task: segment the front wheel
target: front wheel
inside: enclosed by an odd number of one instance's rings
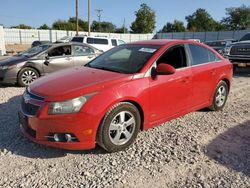
[[[212,104],[209,108],[214,111],[217,111],[222,109],[225,105],[227,100],[228,94],[228,86],[226,82],[224,81],[220,81],[218,85],[215,90],[213,99],[213,103]]]
[[[100,126],[99,127],[97,135],[97,143],[107,151],[110,152],[116,152],[124,149],[131,145],[134,141],[140,129],[141,121],[140,114],[138,110],[133,104],[126,102],[122,102],[113,106],[106,114]]]
[[[27,87],[29,85],[39,77],[39,73],[34,69],[29,67],[25,67],[27,68],[24,68],[19,72],[18,77],[18,85],[23,87]]]

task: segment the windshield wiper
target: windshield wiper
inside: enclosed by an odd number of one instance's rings
[[[104,70],[115,72],[122,73],[124,74],[124,72],[118,70],[110,69],[112,68],[102,67],[104,66],[101,67],[97,66],[99,67],[95,67],[91,66],[91,68],[94,68]]]

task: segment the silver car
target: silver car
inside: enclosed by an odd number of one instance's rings
[[[71,43],[51,44],[46,44],[38,46],[28,49],[28,50],[4,60],[0,60],[0,83],[17,83],[21,86],[27,86],[35,80],[41,76],[63,69],[80,65],[84,65],[102,53],[103,52],[89,45],[85,44],[76,43],[70,42]]]

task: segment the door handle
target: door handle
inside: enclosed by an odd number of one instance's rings
[[[69,61],[70,60],[72,60],[72,58],[68,57],[64,58]]]
[[[213,75],[215,75],[216,71],[217,70],[213,69],[209,72]]]
[[[190,81],[190,77],[188,76],[184,77],[179,77],[177,78],[177,82],[188,83]]]

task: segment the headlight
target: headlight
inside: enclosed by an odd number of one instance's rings
[[[8,70],[14,68],[18,67],[16,66],[18,65],[7,65],[3,66],[0,66],[0,70]]]
[[[224,50],[225,55],[229,55],[230,53],[231,47],[225,47]]]
[[[49,103],[49,109],[48,114],[52,115],[53,114],[66,114],[75,113],[79,112],[82,107],[92,96],[96,94],[97,93],[93,93],[91,94],[90,94],[69,100],[61,102],[53,102]]]

